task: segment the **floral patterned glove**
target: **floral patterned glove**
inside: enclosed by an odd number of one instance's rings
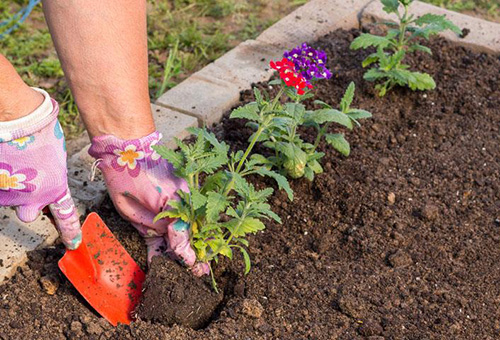
[[[99,161],[98,166],[103,173],[106,184],[112,200],[116,208],[123,218],[129,220],[145,240],[148,247],[148,263],[150,263],[153,256],[159,255],[166,251],[171,257],[180,261],[192,268],[194,274],[200,276],[209,272],[208,265],[204,264],[195,264],[196,256],[190,244],[189,225],[181,220],[173,219],[163,219],[153,223],[153,218],[167,207],[167,202],[171,199],[179,199],[176,191],[181,189],[187,192],[188,188],[185,181],[173,175],[173,166],[158,155],[151,147],[159,142],[162,136],[157,131],[143,138],[132,140],[123,140],[111,135],[100,136],[93,138],[89,154]]]
[[[41,210],[48,205],[53,216],[62,240],[68,249],[77,249],[81,242],[81,229],[78,215],[68,187],[65,141],[61,127],[57,119],[59,108],[57,103],[43,90],[35,89],[44,95],[45,99],[41,106],[29,115],[13,121],[0,122],[0,206],[15,206],[18,218],[26,223],[34,221],[40,214]]]

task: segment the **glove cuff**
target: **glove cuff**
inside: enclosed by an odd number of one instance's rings
[[[7,142],[27,136],[31,135],[43,129],[57,118],[59,112],[59,108],[56,101],[50,98],[49,94],[44,90],[37,88],[31,88],[34,90],[41,93],[45,98],[42,104],[30,114],[12,121],[0,122],[0,142]]]

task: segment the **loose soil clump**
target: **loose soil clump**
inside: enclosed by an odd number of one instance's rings
[[[223,301],[217,306],[210,323],[197,330],[178,325],[168,326],[159,322],[139,319],[131,325],[114,328],[99,318],[57,270],[57,261],[64,251],[61,246],[31,253],[28,266],[0,288],[0,339],[57,339],[74,338],[99,339],[495,339],[500,331],[500,201],[500,61],[497,55],[478,54],[440,39],[431,41],[432,56],[418,53],[407,60],[414,69],[432,74],[438,84],[435,91],[422,93],[398,87],[382,98],[377,97],[371,84],[364,81],[361,62],[370,51],[349,51],[349,44],[361,32],[341,30],[331,33],[312,46],[327,50],[329,68],[335,71],[335,78],[318,83],[317,98],[336,106],[350,81],[355,81],[357,88],[353,106],[371,111],[375,116],[353,132],[345,131],[352,148],[350,158],[345,158],[323,145],[325,173],[316,177],[313,183],[303,180],[291,181],[296,196],[294,202],[288,202],[284,193],[276,192],[270,203],[283,220],[283,224],[267,223],[267,230],[249,238],[253,266],[249,276],[240,275],[243,261],[222,262],[216,266],[216,277],[225,284]],[[99,212],[134,258],[145,266],[145,248],[137,233],[115,213],[108,202]],[[242,121],[224,119],[216,128],[217,133],[235,148],[244,147],[251,132]],[[169,290],[185,281],[167,275],[170,262],[160,261],[148,278],[148,287]],[[45,292],[41,277],[60,279],[53,296]],[[257,187],[273,183],[256,177],[253,181]],[[245,92],[242,101],[252,100],[251,92]],[[158,275],[164,271],[170,283]],[[145,301],[141,308],[151,308]]]
[[[155,322],[159,322],[167,326],[178,324],[186,326],[194,329],[202,328],[208,324],[217,308],[222,301],[224,296],[223,292],[219,294],[215,293],[210,284],[210,280],[201,279],[194,277],[190,271],[169,259],[165,257],[155,257],[152,261],[147,277],[143,287],[144,289],[142,303],[138,309],[138,314],[141,318]]]

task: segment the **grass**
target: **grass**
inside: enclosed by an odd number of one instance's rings
[[[173,87],[191,74],[217,58],[242,41],[255,38],[265,29],[300,5],[304,4],[308,0],[148,0],[149,87],[151,99],[154,100],[167,90]],[[44,87],[61,103],[62,114],[60,119],[65,131],[70,138],[77,135],[84,129],[78,117],[78,111],[66,83],[41,11],[41,7],[37,6],[29,18],[20,28],[5,39],[0,41],[0,50],[14,65],[28,85]],[[425,0],[429,3],[496,21],[500,21],[500,11],[498,0]],[[7,18],[28,1],[25,0],[0,0],[0,20]]]

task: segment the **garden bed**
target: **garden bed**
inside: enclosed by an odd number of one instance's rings
[[[373,112],[373,119],[364,122],[362,128],[346,133],[352,148],[350,158],[345,158],[329,149],[323,161],[325,171],[311,183],[304,179],[291,181],[296,198],[290,203],[283,192],[276,192],[270,203],[283,220],[283,225],[269,221],[264,232],[249,238],[253,266],[249,275],[240,277],[242,261],[223,262],[215,269],[225,294],[210,319],[198,330],[176,325],[171,328],[158,321],[140,321],[115,329],[96,315],[57,270],[57,261],[64,251],[61,246],[31,253],[28,265],[0,288],[0,338],[58,338],[237,339],[348,339],[363,338],[378,339],[425,338],[483,339],[495,338],[500,331],[500,210],[500,149],[498,145],[500,125],[500,61],[497,56],[477,54],[437,38],[428,45],[434,52],[433,57],[419,53],[408,58],[413,68],[433,74],[437,84],[436,91],[415,93],[398,87],[382,98],[376,96],[372,84],[364,81],[361,62],[370,51],[349,51],[349,44],[359,31],[335,31],[314,45],[325,50],[329,57],[328,65],[335,75],[332,79],[318,83],[317,98],[333,105],[337,104],[350,81],[355,81],[357,88],[353,105]],[[134,258],[144,267],[145,248],[136,232],[119,218],[108,200],[98,211]],[[242,121],[225,119],[214,129],[220,137],[237,149],[244,146],[251,132]],[[55,295],[49,297],[40,286],[40,276],[61,283]],[[156,260],[154,270],[159,279],[165,262]],[[252,182],[258,187],[272,182],[255,177]],[[243,101],[254,100],[248,91],[242,95]],[[161,285],[162,281],[154,277],[149,280]]]

